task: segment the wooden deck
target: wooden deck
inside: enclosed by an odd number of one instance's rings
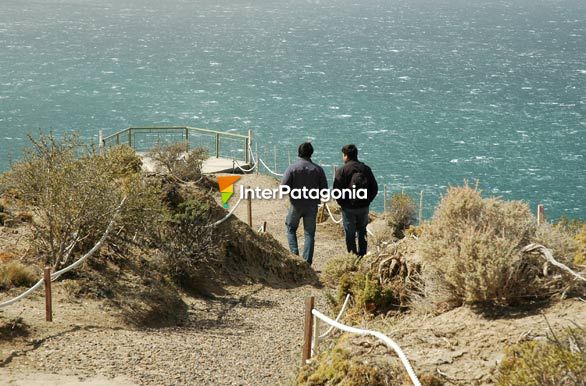
[[[201,171],[205,174],[230,173],[236,173],[240,174],[241,172],[238,168],[234,169],[233,159],[210,157],[204,163]],[[162,172],[156,166],[153,160],[144,153],[139,153],[142,159],[143,163],[142,167],[144,172],[151,173],[155,173]],[[252,165],[241,165],[244,169],[249,169]]]

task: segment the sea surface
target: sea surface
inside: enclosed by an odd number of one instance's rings
[[[108,133],[134,125],[186,125],[244,133],[251,128],[264,156],[272,165],[276,146],[278,171],[282,171],[299,143],[312,138],[316,150],[314,158],[329,170],[341,163],[340,147],[353,142],[360,148],[360,157],[372,167],[381,185],[388,184],[390,194],[403,191],[418,199],[423,190],[427,218],[447,187],[477,180],[485,195],[525,200],[533,207],[542,202],[550,219],[565,216],[586,219],[586,0],[377,0],[128,0],[106,1],[72,0],[0,0],[0,171],[7,170],[27,141],[27,134],[43,129],[60,133],[76,129],[89,141],[96,141],[99,129]],[[377,198],[375,207],[382,210],[382,195]]]

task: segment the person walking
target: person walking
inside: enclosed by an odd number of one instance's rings
[[[310,266],[313,260],[317,211],[320,200],[300,197],[293,198],[290,194],[290,206],[286,220],[286,227],[287,235],[290,251],[299,256],[298,242],[296,233],[301,219],[303,219],[304,233],[304,243],[303,258]],[[328,189],[327,179],[323,168],[311,161],[311,157],[314,151],[312,144],[308,142],[303,142],[298,149],[298,160],[289,166],[284,174],[281,184],[289,186],[292,189]]]
[[[348,252],[353,253],[359,256],[364,256],[367,252],[367,228],[368,222],[369,206],[376,196],[378,192],[378,185],[370,167],[358,160],[358,150],[355,145],[349,144],[341,148],[344,165],[336,171],[333,187],[335,189],[367,189],[367,196],[363,199],[343,197],[337,200],[342,210],[343,223],[345,234],[345,239]],[[358,248],[356,244],[356,235],[358,238]]]

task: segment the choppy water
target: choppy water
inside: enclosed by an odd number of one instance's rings
[[[80,130],[86,138],[96,138],[98,129],[119,129],[134,125],[175,124],[245,132],[250,127],[269,153],[276,144],[280,150],[279,169],[285,168],[287,151],[306,138],[313,138],[317,150],[315,158],[327,166],[340,162],[339,149],[344,143],[355,142],[381,182],[390,184],[391,193],[401,190],[415,194],[425,190],[427,217],[446,186],[461,184],[464,179],[478,179],[486,194],[545,203],[548,216],[586,217],[585,109],[586,97],[586,2],[582,0],[312,0],[183,0],[122,0],[113,2],[78,0],[0,0],[0,170],[6,170],[25,142],[26,133],[39,129]]]

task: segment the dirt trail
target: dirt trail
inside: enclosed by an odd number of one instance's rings
[[[27,300],[16,307],[10,307],[2,314],[6,318],[21,316],[28,323],[34,340],[25,337],[16,343],[0,342],[0,385],[22,384],[24,378],[29,385],[46,379],[43,374],[57,374],[42,384],[66,385],[71,384],[94,385],[98,376],[110,380],[105,385],[126,385],[132,382],[141,385],[264,385],[289,384],[299,364],[303,332],[303,303],[306,296],[316,295],[318,307],[327,311],[322,290],[311,286],[303,286],[292,289],[277,289],[257,284],[225,288],[228,294],[211,299],[186,298],[190,308],[190,319],[186,326],[153,330],[131,329],[118,322],[116,311],[92,300],[77,301],[68,298],[62,283],[57,283],[55,299],[55,321],[52,325],[42,321],[43,298],[39,295]],[[288,203],[284,200],[253,202],[254,225],[256,229],[266,220],[270,234],[285,246],[286,242],[284,222]],[[314,263],[315,268],[320,270],[327,259],[341,247],[343,240],[327,226],[318,226]],[[277,186],[278,182],[269,176],[246,175],[238,182],[253,187],[266,187]],[[235,214],[243,221],[247,221],[246,205],[240,205]],[[299,243],[303,244],[303,231],[301,226]]]

